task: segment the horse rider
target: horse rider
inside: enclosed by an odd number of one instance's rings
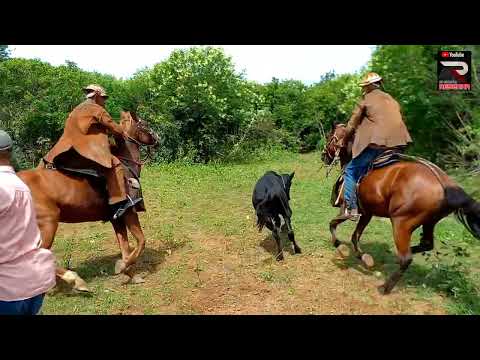
[[[44,158],[45,162],[57,165],[74,164],[78,165],[82,163],[91,168],[99,170],[105,177],[109,197],[108,201],[112,211],[113,219],[119,219],[129,207],[141,201],[141,197],[132,201],[128,196],[124,176],[124,170],[120,160],[111,153],[108,137],[109,132],[116,137],[124,138],[128,136],[121,126],[114,122],[109,114],[105,109],[105,102],[108,96],[104,88],[94,84],[83,88],[87,99],[72,110],[66,121],[63,134],[57,143]]]
[[[344,178],[345,218],[354,221],[358,221],[359,217],[356,188],[356,184],[361,177],[366,174],[372,162],[386,150],[395,148],[401,150],[412,141],[402,116],[400,104],[390,95],[383,91],[383,79],[376,73],[370,71],[359,85],[362,89],[362,98],[356,107],[347,125],[347,132],[343,142],[343,146],[347,145],[349,139],[355,133],[352,149],[352,159],[345,168]]]

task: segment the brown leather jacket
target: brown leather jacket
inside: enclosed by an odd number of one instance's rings
[[[357,157],[365,148],[369,146],[373,147],[388,148],[407,145],[412,140],[402,117],[400,105],[393,97],[379,89],[375,89],[364,96],[354,111],[352,116],[347,125],[347,129],[350,136],[355,130],[355,137],[352,149],[352,158]]]
[[[69,150],[73,147],[80,155],[97,163],[104,167],[108,168],[112,168],[112,157],[108,137],[108,131],[117,136],[122,136],[123,132],[122,127],[113,121],[111,117],[105,109],[93,101],[89,99],[77,106],[70,114],[66,121],[63,134],[57,143],[44,158],[48,162],[53,163],[54,159],[60,154]]]

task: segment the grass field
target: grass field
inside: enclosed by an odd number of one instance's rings
[[[147,212],[141,214],[141,220],[147,239],[147,246],[137,270],[147,281],[142,285],[125,284],[125,275],[113,276],[114,263],[120,255],[110,224],[94,223],[69,225],[62,224],[54,244],[54,251],[59,262],[77,271],[89,284],[94,293],[90,295],[75,294],[60,285],[47,295],[43,310],[43,314],[445,314],[480,314],[480,244],[452,217],[444,219],[436,228],[435,250],[428,255],[415,255],[413,264],[391,295],[385,296],[378,294],[377,287],[397,266],[389,220],[374,218],[362,236],[362,248],[374,257],[376,265],[372,270],[366,270],[354,259],[341,260],[335,253],[329,239],[328,222],[339,211],[329,206],[330,192],[336,173],[327,178],[318,153],[299,155],[282,153],[261,162],[236,165],[185,165],[175,164],[149,167],[141,174]],[[295,256],[286,250],[284,262],[273,261],[274,242],[266,230],[260,234],[254,226],[255,218],[251,202],[252,189],[257,179],[267,170],[296,173],[291,190],[294,230],[303,254]],[[340,239],[348,240],[354,228],[353,222],[339,226]],[[413,242],[417,243],[420,235],[416,233]]]

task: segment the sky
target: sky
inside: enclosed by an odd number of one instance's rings
[[[247,79],[263,83],[270,81],[273,76],[281,80],[288,79],[300,80],[307,84],[317,82],[323,74],[333,70],[338,74],[349,73],[357,71],[369,61],[374,46],[366,45],[329,45],[221,45],[227,55],[231,56],[237,71],[244,71]],[[168,45],[9,45],[12,57],[36,58],[54,65],[64,64],[66,60],[73,61],[81,68],[88,71],[96,71],[125,79],[131,77],[136,71],[153,65],[166,59],[175,48],[187,48],[192,45],[184,45],[178,46]]]

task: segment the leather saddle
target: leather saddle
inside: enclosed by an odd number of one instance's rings
[[[91,168],[72,167],[62,164],[53,164],[48,162],[42,158],[40,166],[48,169],[60,171],[71,175],[84,177],[99,180],[106,191],[105,178],[98,170]],[[128,196],[134,201],[141,198],[142,200],[134,205],[137,212],[145,212],[146,210],[142,194],[142,190],[140,180],[127,165],[122,162],[124,168],[125,178],[124,176]],[[126,209],[132,207],[127,205]]]
[[[402,149],[390,149],[385,151],[376,158],[374,160],[365,174],[358,179],[356,189],[358,195],[358,189],[361,182],[371,171],[385,167],[393,164],[403,160]],[[344,169],[336,181],[333,187],[331,195],[331,205],[334,207],[341,207],[343,202],[344,184]],[[357,196],[359,207],[361,207],[360,201],[359,197]]]

